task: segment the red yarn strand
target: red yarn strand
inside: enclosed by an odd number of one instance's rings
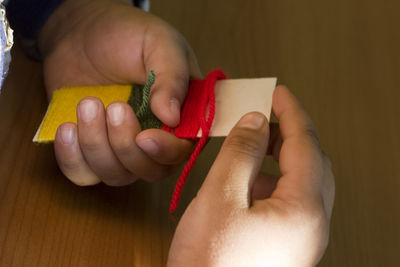
[[[196,138],[199,130],[201,129],[201,136],[189,160],[185,166],[177,182],[172,198],[170,206],[170,213],[174,212],[177,208],[181,193],[190,171],[198,159],[200,153],[204,147],[208,138],[209,134],[215,115],[215,93],[214,89],[215,85],[218,80],[226,79],[225,74],[220,70],[215,70],[207,75],[206,79],[202,81],[192,81],[182,112],[181,119],[181,124],[175,129],[171,129],[167,127],[163,127],[163,129],[169,132],[174,132],[176,136],[184,138],[192,139]],[[207,115],[207,106],[208,108],[208,118]],[[197,115],[197,117],[192,117]]]

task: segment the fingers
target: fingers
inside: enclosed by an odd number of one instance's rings
[[[250,195],[252,186],[255,178],[258,174],[262,163],[266,153],[269,135],[269,127],[266,117],[262,114],[255,112],[247,114],[243,117],[232,130],[226,139],[205,181],[198,194],[198,198],[203,200],[213,206],[220,204],[227,204],[239,208],[248,208],[250,205]]]
[[[183,39],[177,32],[168,26],[162,23],[162,27],[155,27],[152,32],[145,38],[144,53],[144,63],[147,74],[152,70],[154,70],[156,78],[155,82],[151,90],[151,108],[154,114],[165,124],[171,127],[175,127],[179,124],[180,118],[180,110],[185,98],[188,87],[189,81],[190,68],[187,56],[187,48]]]
[[[106,122],[103,104],[98,98],[88,97],[82,100],[78,105],[77,110],[78,132],[78,137],[81,150],[88,164],[96,175],[106,184],[115,186],[127,184],[137,179],[124,168],[115,155],[109,143],[107,133]]]
[[[283,199],[314,203],[322,198],[322,181],[324,174],[324,164],[315,129],[311,120],[297,99],[291,94],[287,88],[280,86],[275,90],[273,98],[273,110],[280,122],[280,131],[283,141],[279,156],[279,163],[282,176],[276,189],[271,196]]]
[[[139,178],[152,182],[164,177],[173,169],[171,165],[190,153],[192,144],[188,141],[169,136],[163,136],[164,133],[150,134],[149,137],[162,144],[160,148],[160,154],[155,154],[154,158],[162,157],[162,155],[169,155],[165,158],[170,161],[168,165],[157,161],[148,156],[136,143],[135,139],[140,130],[140,125],[131,108],[127,103],[115,102],[108,106],[106,114],[100,100],[89,96],[80,102],[77,109],[78,117],[78,126],[72,123],[66,123],[59,127],[55,142],[55,149],[58,162],[62,171],[70,180],[79,185],[92,185],[102,181],[108,185],[117,186],[125,185],[133,182]],[[174,153],[167,152],[175,149]]]
[[[74,183],[81,186],[87,186],[97,184],[101,181],[86,162],[82,154],[79,144],[77,134],[77,126],[73,123],[64,123],[58,128],[55,139],[54,145],[56,158],[59,166],[64,175],[68,178]]]
[[[189,158],[194,148],[194,143],[190,141],[185,139],[181,139],[167,132],[157,129],[148,129],[138,134],[136,138],[137,145],[150,157],[155,161],[161,164],[170,165],[175,165],[179,164]]]
[[[116,102],[109,105],[107,109],[107,122],[108,136],[110,143],[112,149],[118,159],[126,169],[137,177],[139,177],[147,181],[155,181],[163,178],[170,168],[161,162],[156,162],[145,153],[136,143],[135,139],[141,129],[138,121],[132,109],[128,104],[120,102]],[[156,140],[156,142],[163,142],[163,140]]]

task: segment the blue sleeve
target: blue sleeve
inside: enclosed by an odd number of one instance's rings
[[[17,33],[25,39],[35,40],[40,30],[50,16],[53,12],[64,0],[9,0],[6,5],[8,19],[11,26]],[[133,0],[133,4],[138,7],[147,10],[149,5],[149,0]]]
[[[42,27],[53,12],[64,0],[9,0],[6,5],[7,17],[12,28],[21,36],[26,39],[36,39],[39,32]]]
[[[150,7],[150,0],[134,0],[132,1],[133,5],[146,11],[149,11]]]

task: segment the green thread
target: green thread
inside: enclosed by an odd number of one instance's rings
[[[144,86],[135,84],[133,86],[131,95],[128,101],[128,104],[131,105],[140,124],[143,130],[151,128],[162,128],[162,123],[152,112],[150,106],[150,90],[155,81],[155,75],[154,71],[150,71],[149,75],[148,80]]]
[[[144,86],[143,91],[142,98],[142,102],[137,113],[136,114],[137,117],[141,117],[150,107],[149,105],[150,95],[150,90],[155,80],[155,75],[153,70],[151,70],[149,74],[148,80]]]

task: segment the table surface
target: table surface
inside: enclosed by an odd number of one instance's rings
[[[332,159],[337,189],[330,244],[320,266],[399,266],[398,252],[400,248],[400,163],[399,76],[400,60],[399,1],[346,0],[324,1],[255,0],[251,1],[232,0],[216,1],[152,0],[153,12],[168,21],[182,32],[194,49],[204,72],[221,67],[231,78],[277,76],[280,83],[287,84],[302,101],[316,123],[324,150]],[[178,173],[155,185],[141,182],[122,188],[112,188],[101,185],[85,188],[74,186],[60,172],[56,164],[51,146],[33,144],[31,140],[47,107],[40,64],[29,61],[17,46],[13,52],[13,61],[9,75],[0,98],[0,266],[164,266],[169,246],[179,216],[200,185],[221,144],[221,140],[212,140],[200,158],[184,190],[180,209],[174,219],[168,215],[168,206]]]

